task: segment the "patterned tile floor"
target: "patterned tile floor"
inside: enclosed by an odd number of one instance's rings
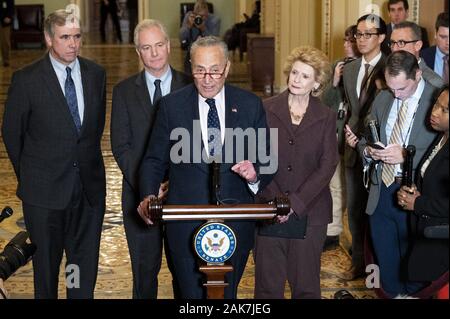
[[[111,153],[109,130],[112,88],[117,82],[138,71],[140,67],[133,47],[128,45],[97,45],[93,44],[84,46],[82,55],[92,59],[106,67],[108,76],[107,81],[107,91],[108,95],[107,104],[107,122],[102,142],[102,146],[107,172],[107,208],[101,241],[99,274],[95,293],[95,297],[101,299],[115,298],[119,299],[131,297],[131,269],[120,209],[121,175]],[[344,232],[341,236],[341,246],[334,250],[325,252],[322,256],[322,270],[321,274],[323,298],[331,298],[338,289],[347,289],[359,298],[375,298],[374,293],[366,288],[363,279],[347,282],[338,278],[335,274],[343,271],[350,266],[350,259],[347,252],[349,241],[348,225],[346,223]],[[11,206],[14,210],[14,215],[2,223],[0,229],[0,252],[16,233],[24,228],[20,201],[15,195],[16,181],[11,165],[7,157],[2,139],[0,139],[0,208],[7,205]],[[11,67],[0,69],[0,121],[2,121],[5,100],[12,72],[40,57],[45,52],[38,50],[19,50],[12,53]],[[12,298],[33,298],[33,287],[31,262],[20,269],[6,281],[5,285]],[[253,259],[249,258],[248,264],[239,288],[238,298],[253,298],[254,280],[254,266]],[[232,70],[228,80],[235,85],[248,89],[250,88],[245,61],[239,64],[237,57],[233,62]],[[160,284],[158,298],[167,299],[173,298],[171,286],[171,276],[164,261],[159,277]],[[172,65],[178,69],[182,69],[183,52],[173,44],[172,51]],[[65,298],[65,291],[63,274],[64,270],[62,265],[59,289],[59,298]],[[286,297],[289,297],[289,290],[286,286]]]

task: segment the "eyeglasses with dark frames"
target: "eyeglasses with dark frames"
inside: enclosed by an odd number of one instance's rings
[[[418,42],[420,40],[415,40],[407,41],[403,40],[395,41],[391,40],[388,44],[389,47],[392,48],[396,45],[400,48],[402,48],[406,46],[407,44],[412,43]]]
[[[365,39],[369,39],[373,36],[375,35],[379,35],[379,33],[360,33],[358,32],[354,34],[354,36],[356,39],[360,39],[362,37]]]
[[[218,79],[222,78],[225,72],[227,66],[226,64],[222,72],[198,72],[192,73],[192,76],[197,79],[202,79],[207,78],[205,77],[209,75],[212,79]]]

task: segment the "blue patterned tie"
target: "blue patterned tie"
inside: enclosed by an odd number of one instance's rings
[[[71,76],[71,71],[72,71],[70,67],[66,67],[67,77],[66,76],[65,87],[65,96],[67,103],[78,133],[80,132],[81,128],[81,121],[78,108],[77,98],[75,86],[74,82]]]
[[[209,106],[208,117],[207,121],[208,137],[208,143],[209,155],[212,157],[220,154],[222,148],[220,123],[218,114],[214,99],[206,99],[206,102]]]

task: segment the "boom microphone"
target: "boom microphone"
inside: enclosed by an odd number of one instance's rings
[[[0,223],[5,219],[9,217],[13,214],[13,211],[11,207],[7,206],[1,211],[0,218]]]

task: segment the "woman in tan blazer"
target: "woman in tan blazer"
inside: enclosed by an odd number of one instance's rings
[[[320,262],[323,245],[326,237],[327,226],[332,220],[332,202],[329,185],[338,161],[338,154],[336,138],[336,113],[321,103],[317,97],[328,81],[330,67],[327,56],[321,50],[305,46],[294,49],[288,57],[284,71],[287,78],[288,89],[279,95],[265,101],[264,106],[266,111],[268,126],[278,129],[278,136],[272,136],[278,144],[278,171],[273,180],[261,193],[259,199],[263,201],[271,200],[277,196],[284,195],[289,197],[292,209],[287,217],[280,217],[272,224],[260,224],[256,241],[255,298],[284,298],[285,280],[289,282],[293,298],[321,298],[320,285]]]

